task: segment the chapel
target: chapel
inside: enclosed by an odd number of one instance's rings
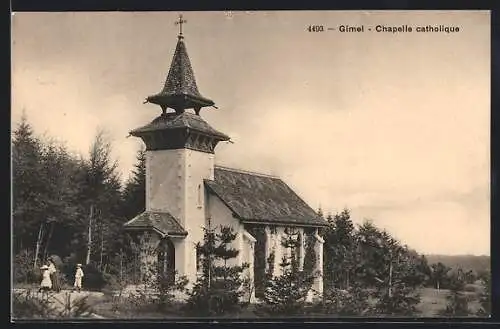
[[[194,245],[203,240],[203,227],[224,225],[232,227],[237,236],[233,242],[239,253],[234,262],[250,264],[246,272],[254,287],[249,300],[255,301],[262,294],[264,273],[269,255],[274,254],[273,272],[280,271],[279,263],[288,250],[281,245],[281,238],[287,231],[298,235],[300,242],[298,253],[300,267],[304,266],[306,245],[314,249],[314,266],[317,273],[322,273],[323,263],[323,240],[318,232],[327,223],[279,177],[216,165],[215,150],[218,143],[230,141],[230,137],[214,128],[202,118],[201,109],[216,109],[214,101],[201,95],[195,77],[187,51],[182,29],[182,15],[177,23],[181,26],[172,60],[162,91],[146,98],[145,102],[158,105],[162,113],[149,123],[131,131],[131,135],[142,139],[146,147],[146,200],[145,211],[124,224],[126,231],[136,237],[145,250],[155,250],[141,253],[141,257],[155,264],[155,270],[172,275],[175,271],[180,275],[185,275],[192,284],[200,273],[200,260]],[[314,282],[313,289],[320,295],[324,289],[321,275]]]

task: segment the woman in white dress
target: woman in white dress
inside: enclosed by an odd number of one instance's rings
[[[42,292],[48,292],[52,287],[52,282],[51,282],[49,269],[47,265],[44,265],[40,268],[42,272],[42,280],[41,282],[39,291]]]

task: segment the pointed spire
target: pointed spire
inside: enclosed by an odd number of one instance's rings
[[[182,113],[186,109],[194,108],[197,115],[201,108],[214,105],[213,101],[202,96],[199,92],[192,67],[187,52],[182,33],[182,25],[188,21],[182,19],[182,14],[179,19],[175,24],[180,26],[180,32],[178,36],[178,41],[165,84],[161,92],[155,95],[147,97],[147,101],[161,106],[165,114],[167,108],[172,108],[178,113]]]

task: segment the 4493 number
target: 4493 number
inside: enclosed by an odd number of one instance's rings
[[[323,32],[324,30],[324,26],[322,25],[310,25],[307,27],[307,31],[312,32]]]

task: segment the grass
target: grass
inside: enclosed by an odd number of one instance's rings
[[[419,316],[424,317],[433,317],[438,316],[439,311],[445,308],[448,302],[446,298],[449,294],[449,290],[443,289],[439,290],[432,288],[421,288],[419,292],[421,300],[417,308],[421,313]],[[472,299],[469,303],[469,307],[472,313],[474,313],[478,311],[480,307],[478,300],[478,296],[476,292],[463,292]]]

